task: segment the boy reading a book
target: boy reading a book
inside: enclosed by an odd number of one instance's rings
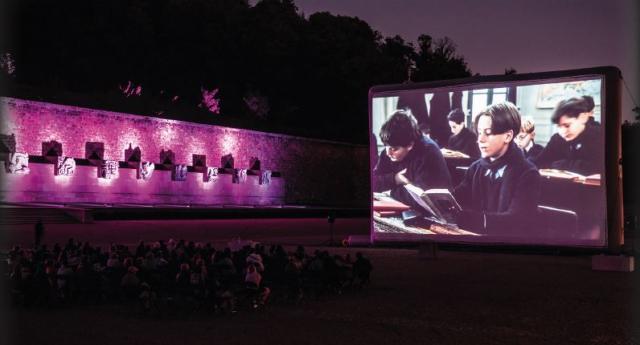
[[[600,126],[588,123],[591,115],[593,99],[584,97],[567,99],[559,102],[552,115],[552,122],[557,125],[558,132],[551,137],[549,142],[543,151],[536,157],[530,160],[540,168],[549,168],[569,171],[584,175],[602,174],[604,169],[604,139]]]
[[[464,153],[474,160],[478,158],[480,155],[477,144],[477,138],[475,134],[465,126],[465,113],[460,109],[454,109],[449,113],[447,117],[452,136],[449,138],[447,148],[451,150],[458,151]]]
[[[423,189],[438,188],[450,188],[451,180],[446,163],[438,146],[435,142],[421,133],[416,121],[408,110],[396,110],[383,125],[379,136],[386,148],[381,153],[374,170],[373,188],[375,192],[390,190],[393,198],[408,205],[414,205],[414,201],[403,186],[407,184],[412,184]]]
[[[514,142],[514,136],[521,131],[520,114],[515,106],[508,101],[490,106],[477,116],[474,123],[478,136],[478,145],[482,156],[469,167],[462,182],[454,190],[454,195],[464,210],[455,217],[460,228],[480,233],[496,235],[518,235],[531,230],[530,228],[537,213],[537,208],[540,192],[540,176],[536,167],[525,158],[523,153]]]

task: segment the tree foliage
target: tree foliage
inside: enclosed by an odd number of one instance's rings
[[[292,0],[262,0],[252,6],[247,0],[66,0],[8,0],[11,20],[9,39],[0,48],[0,53],[11,53],[15,62],[15,72],[11,80],[15,94],[22,86],[37,91],[39,97],[51,99],[63,93],[77,95],[102,95],[96,106],[146,114],[161,114],[187,120],[283,132],[360,143],[368,143],[367,91],[373,85],[465,77],[471,75],[464,59],[457,55],[454,43],[448,38],[434,40],[425,34],[418,38],[418,49],[398,36],[384,38],[361,19],[322,12],[306,17],[298,11]],[[220,117],[196,107],[201,101],[203,89],[218,89],[221,102]],[[118,87],[130,81],[145,88],[140,98],[118,101]],[[269,116],[252,116],[245,100],[252,95],[260,95],[268,105]]]

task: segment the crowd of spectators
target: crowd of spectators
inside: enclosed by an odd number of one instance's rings
[[[317,250],[311,255],[301,246],[289,253],[280,245],[265,246],[257,244],[232,251],[229,247],[219,251],[209,244],[170,240],[151,243],[140,242],[133,250],[124,245],[112,244],[105,252],[100,247],[70,239],[63,246],[56,244],[51,248],[41,244],[30,250],[15,246],[2,261],[3,277],[10,289],[12,304],[32,307],[53,307],[77,304],[119,303],[131,306],[144,313],[156,313],[166,311],[186,312],[200,310],[223,313],[234,313],[240,308],[259,309],[274,298],[284,302],[298,303],[305,298],[320,298],[324,296],[341,294],[345,291],[359,290],[368,283],[372,265],[359,251],[354,259],[349,255],[330,255],[328,251]]]

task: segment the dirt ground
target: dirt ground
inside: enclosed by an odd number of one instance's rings
[[[439,250],[437,259],[420,258],[416,249],[396,248],[327,248],[332,253],[342,254],[362,251],[374,264],[371,284],[362,291],[326,296],[318,300],[306,298],[298,305],[277,300],[261,311],[242,310],[232,315],[216,315],[202,311],[183,316],[143,316],[117,305],[77,306],[47,310],[12,307],[3,308],[1,344],[258,344],[616,344],[640,344],[640,273],[600,272],[591,270],[591,257],[587,255],[541,255],[453,250]],[[198,230],[192,234],[208,241],[224,241],[234,234],[233,228],[243,229],[243,238],[256,238],[264,242],[293,244],[298,241],[309,246],[326,238],[325,225],[308,220],[309,225],[301,229],[303,223],[287,224],[274,221],[266,226],[281,229],[273,232],[255,231],[233,222],[218,225],[230,230],[204,234]],[[105,222],[85,227],[84,235],[94,243],[111,242],[107,229],[142,228],[150,226],[148,222]],[[48,226],[46,235],[50,241],[72,235],[82,240],[81,226]],[[362,234],[364,224],[353,219],[351,225],[336,225],[335,234],[337,238],[351,232]],[[134,244],[138,239],[152,240],[140,234],[171,235],[161,224],[155,224],[158,233],[144,231],[121,238]],[[12,239],[19,242],[30,239],[30,229],[12,228]],[[182,233],[187,240],[194,239],[183,228]],[[201,229],[204,225],[198,222],[192,229]]]

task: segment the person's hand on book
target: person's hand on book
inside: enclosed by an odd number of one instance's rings
[[[396,173],[396,174],[394,179],[396,184],[399,185],[406,185],[411,183],[407,178],[405,175],[407,171],[407,169],[406,168]]]

